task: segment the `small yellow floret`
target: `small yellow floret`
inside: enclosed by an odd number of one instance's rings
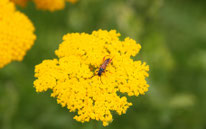
[[[12,3],[7,0],[1,0],[0,5],[0,68],[4,67],[4,66],[12,61],[21,61],[25,55],[28,50],[30,49],[33,44],[36,37],[33,32],[34,32],[34,27],[28,17],[26,16],[22,13],[18,11],[16,11],[14,6],[13,3]]]
[[[33,82],[37,92],[42,92],[50,89],[54,92],[50,95],[57,98],[57,102],[63,106],[68,108],[70,112],[77,112],[77,115],[73,118],[81,122],[87,122],[93,119],[93,120],[102,121],[104,126],[107,126],[113,119],[111,111],[115,111],[120,115],[125,114],[127,110],[133,103],[128,102],[125,96],[127,94],[130,96],[137,96],[140,94],[144,95],[144,93],[148,91],[149,86],[144,78],[148,77],[149,66],[139,61],[135,61],[131,59],[131,56],[135,56],[140,50],[141,46],[134,41],[133,39],[127,38],[123,41],[119,41],[120,34],[113,30],[109,31],[99,30],[92,33],[93,34],[81,33],[74,33],[68,34],[63,37],[63,41],[55,52],[59,59],[47,60],[44,61],[35,67],[35,76],[37,79]],[[112,62],[108,64],[105,71],[102,76],[98,76],[97,73],[103,61],[104,56],[107,59],[112,57]]]

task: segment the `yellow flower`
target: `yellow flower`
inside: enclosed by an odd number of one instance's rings
[[[11,16],[9,15],[13,14],[14,11],[15,13],[15,7],[13,3],[12,3],[8,0],[0,0],[0,22],[3,17]]]
[[[26,16],[22,13],[18,11],[16,11],[15,6],[8,0],[1,0],[0,3],[0,68],[4,67],[5,65],[10,63],[12,61],[21,61],[25,55],[28,50],[30,49],[33,44],[36,37],[33,32],[34,32],[34,27],[28,17]]]
[[[65,5],[65,1],[66,2],[74,3],[78,1],[76,0],[10,0],[17,4],[24,7],[24,5],[25,7],[28,1],[33,1],[35,3],[36,7],[37,8],[42,10],[46,10],[53,11],[64,9]]]
[[[59,59],[47,60],[44,61],[35,67],[35,76],[37,79],[33,82],[37,92],[43,92],[49,89],[53,90],[51,96],[57,98],[57,102],[63,106],[68,108],[70,112],[78,112],[74,118],[75,120],[82,122],[87,122],[93,119],[98,121],[102,121],[104,126],[107,126],[113,120],[111,111],[115,111],[120,115],[126,113],[127,109],[133,104],[127,101],[126,94],[130,96],[138,96],[139,94],[143,94],[147,91],[149,86],[144,78],[148,77],[149,66],[139,61],[135,61],[131,59],[131,56],[135,56],[140,50],[141,46],[131,39],[127,38],[123,41],[119,41],[120,34],[113,30],[109,31],[99,30],[92,33],[93,34],[81,33],[74,33],[68,34],[63,37],[63,42],[55,52]],[[101,76],[96,75],[99,69],[102,64],[106,59],[112,59]],[[104,56],[105,60],[103,60]]]
[[[39,9],[52,11],[59,10],[63,9],[65,6],[65,0],[34,0],[34,2],[37,8]]]
[[[23,7],[27,6],[26,5],[29,0],[10,0],[13,2]]]

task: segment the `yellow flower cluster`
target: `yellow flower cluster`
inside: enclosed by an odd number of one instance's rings
[[[60,10],[64,8],[65,6],[65,2],[75,3],[77,0],[10,0],[17,4],[24,7],[27,3],[29,1],[33,1],[38,9],[45,10],[53,11],[58,10]]]
[[[19,6],[25,7],[27,3],[29,0],[10,0],[16,4],[21,5]]]
[[[140,50],[141,46],[131,39],[127,38],[123,41],[119,41],[120,34],[113,30],[109,31],[103,30],[93,31],[93,34],[81,33],[74,33],[68,34],[63,37],[63,42],[55,52],[59,59],[47,60],[44,61],[35,67],[35,76],[37,79],[33,82],[37,92],[43,92],[49,89],[53,90],[51,96],[57,98],[57,102],[64,107],[66,106],[71,112],[77,112],[77,115],[73,118],[81,122],[87,122],[93,119],[93,120],[102,121],[104,126],[107,126],[113,120],[111,111],[115,111],[120,115],[126,113],[127,109],[133,104],[129,102],[125,96],[127,94],[130,96],[138,96],[139,94],[143,94],[147,91],[149,86],[144,78],[148,77],[149,66],[139,61],[135,61],[131,59],[131,56],[135,56]],[[97,75],[98,70],[106,59],[112,59],[101,76]],[[105,60],[103,60],[104,56]]]
[[[37,8],[39,9],[52,11],[59,10],[63,9],[65,6],[65,0],[33,0]]]
[[[16,11],[14,4],[8,0],[0,0],[0,68],[4,67],[4,66],[12,61],[21,61],[25,55],[28,50],[30,49],[33,44],[36,37],[34,34],[34,27],[28,17],[26,16],[22,13],[18,11]]]

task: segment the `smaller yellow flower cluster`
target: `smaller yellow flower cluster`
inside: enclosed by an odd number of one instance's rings
[[[127,101],[126,94],[130,96],[137,96],[140,94],[144,95],[144,93],[148,91],[149,86],[144,78],[148,77],[149,66],[139,61],[135,61],[131,59],[131,56],[135,56],[140,50],[141,46],[131,39],[127,38],[123,41],[118,40],[120,35],[115,30],[107,31],[103,30],[93,31],[93,34],[81,33],[74,33],[68,34],[63,37],[63,41],[55,52],[59,59],[47,60],[44,61],[35,67],[35,76],[37,79],[33,82],[37,92],[43,92],[51,89],[52,93],[51,96],[57,98],[57,102],[63,106],[68,108],[70,112],[78,112],[74,118],[75,120],[82,122],[87,122],[93,119],[93,120],[102,121],[104,126],[107,126],[113,119],[111,111],[116,111],[119,115],[126,114],[127,109],[133,104]],[[112,62],[108,64],[105,71],[101,76],[97,76],[97,72],[104,61],[103,58],[112,60]]]
[[[24,7],[27,3],[29,1],[33,1],[38,9],[45,10],[54,11],[63,9],[65,6],[65,2],[67,2],[74,3],[78,1],[76,0],[10,0],[17,4]]]
[[[14,4],[8,0],[0,0],[0,68],[4,67],[4,66],[12,61],[21,61],[26,53],[31,47],[33,44],[36,37],[34,34],[34,27],[30,20],[22,13],[18,11],[16,11]]]
[[[19,6],[25,7],[27,3],[29,0],[10,0],[16,4],[21,5]]]

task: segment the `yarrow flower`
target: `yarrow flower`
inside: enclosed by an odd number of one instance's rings
[[[137,96],[140,94],[145,94],[148,90],[149,86],[144,78],[148,77],[149,66],[139,61],[134,61],[131,57],[136,55],[139,51],[141,47],[139,43],[138,45],[133,39],[125,38],[124,41],[120,41],[119,38],[120,34],[113,30],[109,31],[103,30],[93,31],[93,34],[81,33],[74,33],[68,34],[63,37],[63,41],[55,52],[59,59],[45,60],[40,64],[35,66],[35,76],[37,79],[33,82],[37,92],[43,92],[51,89],[52,91],[51,96],[57,98],[57,103],[61,104],[63,107],[67,107],[70,112],[78,112],[74,117],[77,121],[83,122],[87,122],[93,119],[93,120],[102,121],[104,126],[107,126],[113,119],[111,111],[116,111],[119,115],[126,114],[127,109],[133,104],[127,101],[126,94],[130,96]],[[100,77],[97,73],[101,65],[105,62],[104,58],[111,60]]]
[[[18,11],[16,11],[14,4],[8,0],[0,0],[0,68],[1,68],[8,64],[12,61],[21,61],[25,55],[28,50],[30,49],[34,42],[36,38],[34,34],[34,27],[30,20],[22,13]]]
[[[54,11],[63,9],[65,6],[65,2],[67,2],[74,3],[78,1],[76,0],[12,0],[13,2],[19,5],[24,7],[24,5],[25,7],[28,1],[33,1],[38,9],[45,10]]]
[[[27,3],[29,0],[10,0],[16,4],[21,5],[19,6],[25,7]]]

